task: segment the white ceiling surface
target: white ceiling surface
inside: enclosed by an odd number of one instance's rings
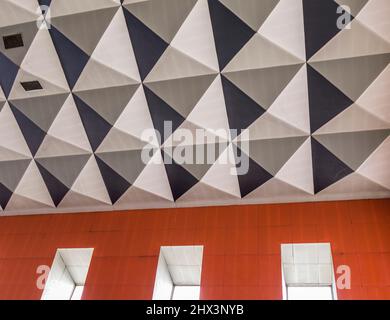
[[[148,164],[134,183],[115,204],[111,204],[94,156],[88,160],[59,207],[55,208],[34,159],[29,165],[14,190],[7,210],[0,208],[0,216],[29,214],[124,210],[131,209],[188,207],[197,206],[278,203],[379,198],[388,198],[390,194],[390,137],[386,138],[364,162],[351,174],[331,185],[321,192],[314,195],[313,188],[311,138],[308,133],[309,121],[306,83],[307,71],[305,62],[304,27],[300,0],[294,0],[290,11],[286,1],[280,1],[261,27],[255,24],[248,16],[242,17],[249,26],[258,30],[242,51],[230,62],[225,71],[234,71],[238,64],[243,69],[240,60],[246,51],[252,54],[258,49],[252,47],[268,44],[291,53],[304,65],[276,99],[264,115],[250,126],[251,138],[269,139],[265,127],[266,123],[273,126],[273,134],[288,134],[277,130],[278,119],[284,120],[307,133],[307,139],[285,163],[272,178],[242,199],[237,178],[229,174],[230,166],[214,165],[194,188],[177,201],[173,201],[165,170],[162,166]],[[328,134],[341,126],[348,132],[389,128],[390,118],[389,92],[390,66],[387,66],[356,101],[356,105],[350,107],[319,129],[317,133]],[[198,20],[205,15],[209,17],[206,1],[199,0],[198,4],[188,16],[159,63],[164,65],[169,57],[185,57],[173,49],[177,47],[187,55],[197,58],[206,69],[219,69],[210,22],[205,26]],[[69,92],[69,87],[62,72],[55,72],[62,69],[49,34],[46,30],[39,30],[21,65],[16,81],[36,79],[28,74],[39,75],[45,85],[54,84],[49,88],[52,92]],[[110,61],[110,68],[125,75],[136,83],[140,81],[135,58],[127,54],[126,59],[113,59],[106,47],[112,42],[112,54],[124,57],[123,53],[133,51],[122,10],[118,10],[94,52],[85,70],[94,69],[93,60],[105,65]],[[69,151],[92,152],[72,97],[69,95],[49,130],[37,157],[42,153],[50,157],[69,146]],[[357,27],[368,29],[390,44],[389,0],[370,0],[355,17],[352,32],[342,31],[315,55],[313,61],[338,52],[338,45],[342,45],[343,36],[354,35],[351,39],[358,39]],[[9,106],[8,98],[28,97],[20,86],[15,86],[10,97],[5,98],[4,92],[0,88],[0,101],[6,101],[0,112],[0,161],[13,157],[18,160],[31,159],[31,154]],[[108,136],[107,143],[103,142],[101,146],[109,150],[110,139],[116,142],[115,135],[130,129],[126,122],[131,122],[131,136],[138,136],[142,127],[153,127],[149,114],[143,118],[141,106],[146,105],[143,89],[139,88]],[[224,104],[220,73],[186,120],[210,128],[226,126],[226,111],[223,116],[204,117],[204,110],[212,103],[218,106]],[[0,28],[34,21],[42,15],[37,8],[37,0],[0,0]],[[120,6],[120,0],[53,0],[50,11],[53,18]],[[194,46],[186,35],[195,27],[208,28],[201,38],[210,45],[213,55],[204,54],[203,46]],[[241,11],[233,5],[240,2],[220,0],[239,17]],[[290,16],[297,22],[293,26],[294,31],[287,35],[284,31]],[[150,81],[156,74],[165,77],[161,70],[153,69],[146,80]],[[118,30],[124,31],[125,41],[111,37]],[[84,72],[75,88],[82,83],[89,83]],[[180,270],[172,263],[172,272],[180,279]],[[288,106],[304,111],[293,114],[288,113]],[[141,119],[134,119],[129,110],[136,109]],[[127,0],[125,5],[145,1]],[[232,146],[224,152],[232,153]],[[381,122],[373,114],[380,115]],[[79,46],[88,46],[86,41]],[[185,266],[194,269],[195,265]]]

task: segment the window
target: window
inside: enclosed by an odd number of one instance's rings
[[[331,248],[329,243],[315,243],[311,244],[284,244],[281,246],[282,260],[282,270],[283,296],[285,300],[337,300],[337,295],[333,267]]]
[[[200,286],[175,286],[173,290],[172,299],[173,300],[199,300],[200,292]]]
[[[201,271],[203,254],[203,246],[175,246],[171,247],[161,247],[157,271],[153,296],[153,300],[199,300],[200,294]]]
[[[41,300],[79,300],[81,299],[86,279],[90,263],[92,257],[93,249],[58,249],[56,254],[48,277],[46,283],[44,291]]]
[[[21,34],[13,34],[15,35],[4,36],[3,38],[4,48],[7,49],[11,49],[21,47],[25,46],[24,45],[23,41],[22,36]]]
[[[332,287],[330,286],[316,287],[318,286],[310,287],[306,286],[300,287],[295,287],[291,286],[286,289],[288,290],[287,297],[288,300],[333,300]]]
[[[71,300],[81,300],[82,295],[84,288],[84,286],[82,285],[79,285],[75,286],[75,287],[71,297]]]

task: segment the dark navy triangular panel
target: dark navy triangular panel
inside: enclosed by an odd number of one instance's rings
[[[53,0],[38,0],[39,5],[42,6],[50,6],[50,5],[52,1]]]
[[[130,188],[131,184],[116,172],[96,155],[96,161],[100,170],[102,176],[109,195],[112,203],[115,204],[122,195]]]
[[[0,52],[0,84],[3,90],[6,97],[8,97],[10,93],[12,88],[19,69],[19,67],[10,60],[4,55]]]
[[[13,193],[1,183],[0,184],[0,206],[4,209],[5,209],[8,203],[11,198]]]
[[[94,110],[90,107],[82,100],[74,94],[73,95],[74,99],[86,132],[90,143],[94,152],[98,148],[112,127],[108,122],[104,119]]]
[[[313,138],[312,139],[312,158],[313,168],[314,188],[315,194],[325,189],[329,186],[340,180],[353,172],[353,170],[325,148],[325,147]]]
[[[54,204],[57,207],[63,199],[68,192],[69,190],[64,184],[55,177],[47,170],[40,164],[37,161],[36,164],[40,172],[49,192]]]
[[[223,70],[225,67],[240,50],[252,37],[256,33],[252,29],[233,13],[217,0],[209,0],[209,7],[213,29],[220,70]]]
[[[230,129],[234,129],[239,131],[247,129],[249,126],[261,116],[262,116],[265,111],[264,109],[231,82],[223,76],[221,76],[225,100]],[[231,137],[234,138],[236,134]],[[240,133],[238,131],[238,136]]]
[[[142,81],[144,80],[149,73],[160,58],[168,46],[168,44],[133,15],[126,9],[124,7],[124,13],[128,29],[132,43]]]
[[[347,108],[353,104],[353,101],[348,98],[345,94],[309,65],[307,65],[309,99],[310,111],[310,117],[311,131],[314,132]]]
[[[172,134],[185,120],[177,111],[172,108],[163,100],[159,97],[152,91],[148,88],[144,86],[145,95],[147,100],[150,112],[155,129],[160,135],[161,139],[161,145],[170,135],[167,131],[165,133],[164,122],[171,122],[172,126]]]
[[[88,61],[90,57],[82,50],[53,26],[49,30],[52,39],[58,55],[67,80],[70,87],[72,89],[76,83],[80,75]]]
[[[175,201],[178,199],[199,182],[195,177],[181,166],[176,163],[169,155],[162,151],[162,157],[163,157],[166,170],[168,178],[170,184],[173,197]]]
[[[337,21],[341,15],[336,12],[339,6],[334,0],[303,0],[305,34],[306,54],[308,60],[320,49],[334,37],[340,30],[337,25]],[[353,17],[347,13],[352,20]]]
[[[237,164],[236,165],[238,171],[237,174],[241,195],[242,199],[243,198],[259,187],[261,186],[269,180],[273,178],[273,176],[253,160],[237,146],[233,145],[233,148],[236,159]],[[241,161],[238,160],[241,159]]]
[[[10,103],[9,102],[10,107],[19,126],[29,148],[33,156],[35,155],[42,143],[47,133],[45,132],[27,117],[17,108]]]

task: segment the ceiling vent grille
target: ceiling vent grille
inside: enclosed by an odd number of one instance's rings
[[[43,89],[39,81],[31,81],[27,82],[21,82],[21,84],[25,91],[30,91],[39,90]]]
[[[25,46],[24,45],[22,36],[23,35],[19,33],[19,34],[10,35],[8,36],[4,36],[3,39],[5,49],[11,49],[21,47]]]

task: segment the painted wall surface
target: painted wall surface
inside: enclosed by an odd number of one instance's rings
[[[42,292],[35,284],[39,275],[35,272],[39,265],[51,265],[57,248],[95,247],[83,297],[85,299],[151,299],[160,246],[179,245],[204,245],[204,252],[201,293],[201,299],[282,299],[280,243],[331,242],[335,267],[346,264],[351,267],[352,285],[351,290],[338,290],[339,299],[390,299],[390,200],[369,200],[365,201],[354,201],[198,208],[97,213],[6,217],[0,217],[0,299],[40,299]]]

